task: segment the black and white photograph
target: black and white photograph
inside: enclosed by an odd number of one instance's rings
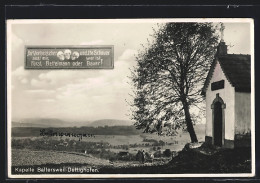
[[[254,23],[253,19],[245,18],[182,18],[176,19],[159,18],[157,19],[55,19],[7,20],[7,155],[8,178],[119,178],[180,177],[253,177],[255,173],[255,134]]]

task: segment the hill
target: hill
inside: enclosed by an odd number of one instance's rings
[[[92,122],[88,121],[80,122],[74,121],[67,121],[55,118],[24,118],[26,119],[17,120],[12,122],[12,127],[45,127],[43,128],[51,127],[55,128],[56,127],[78,127],[87,126],[91,127],[112,126],[133,126],[133,122],[129,120],[125,120],[109,119],[105,119],[97,120]]]
[[[12,121],[12,127],[45,127],[43,128],[50,127],[74,127],[74,126],[78,127],[82,126],[86,126],[90,123],[88,121],[84,122],[75,122],[67,121],[55,118],[26,118],[18,121]]]
[[[30,123],[16,122],[13,121],[12,124],[12,128],[21,127],[45,127],[45,128],[49,126],[46,124],[47,125],[43,124],[38,124]]]
[[[129,120],[124,120],[108,119],[101,119],[103,120],[98,120],[91,122],[88,126],[98,127],[99,126],[132,126],[133,124],[133,122]]]

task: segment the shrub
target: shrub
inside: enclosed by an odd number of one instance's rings
[[[169,157],[171,156],[171,150],[170,149],[166,149],[163,153],[164,156]]]
[[[157,151],[153,154],[155,155],[153,156],[158,158],[162,156],[162,155],[161,151]]]

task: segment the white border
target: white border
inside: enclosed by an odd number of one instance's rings
[[[8,177],[11,178],[97,178],[95,179],[102,178],[155,178],[166,177],[164,178],[185,177],[251,177],[255,176],[255,99],[255,93],[254,89],[255,84],[254,71],[254,20],[249,18],[187,18],[169,19],[164,19],[97,19],[89,19],[85,20],[81,19],[64,19],[38,20],[34,19],[28,20],[7,20],[6,24],[7,26],[7,92],[7,146],[7,157]],[[241,173],[219,174],[153,174],[69,174],[71,175],[63,174],[50,174],[28,175],[12,175],[11,172],[11,111],[11,104],[12,100],[11,95],[11,87],[12,85],[11,80],[12,56],[11,52],[12,46],[12,24],[39,24],[46,23],[50,24],[53,23],[57,24],[72,23],[70,24],[79,23],[144,23],[165,23],[167,22],[214,22],[233,23],[237,23],[241,22],[246,23],[250,23],[251,43],[251,109],[251,136],[252,134],[251,142],[252,162],[251,160],[252,168],[252,173]]]

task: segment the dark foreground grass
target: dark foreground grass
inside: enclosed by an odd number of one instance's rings
[[[124,174],[128,173],[147,174],[180,174],[187,173],[185,174],[192,173],[190,174],[197,173],[251,173],[251,148],[227,149],[221,149],[211,155],[205,154],[199,151],[203,149],[197,148],[199,149],[185,149],[179,152],[178,156],[172,159],[168,164],[156,166],[137,167],[115,168],[107,168],[105,167],[100,169],[100,173],[120,173]]]

